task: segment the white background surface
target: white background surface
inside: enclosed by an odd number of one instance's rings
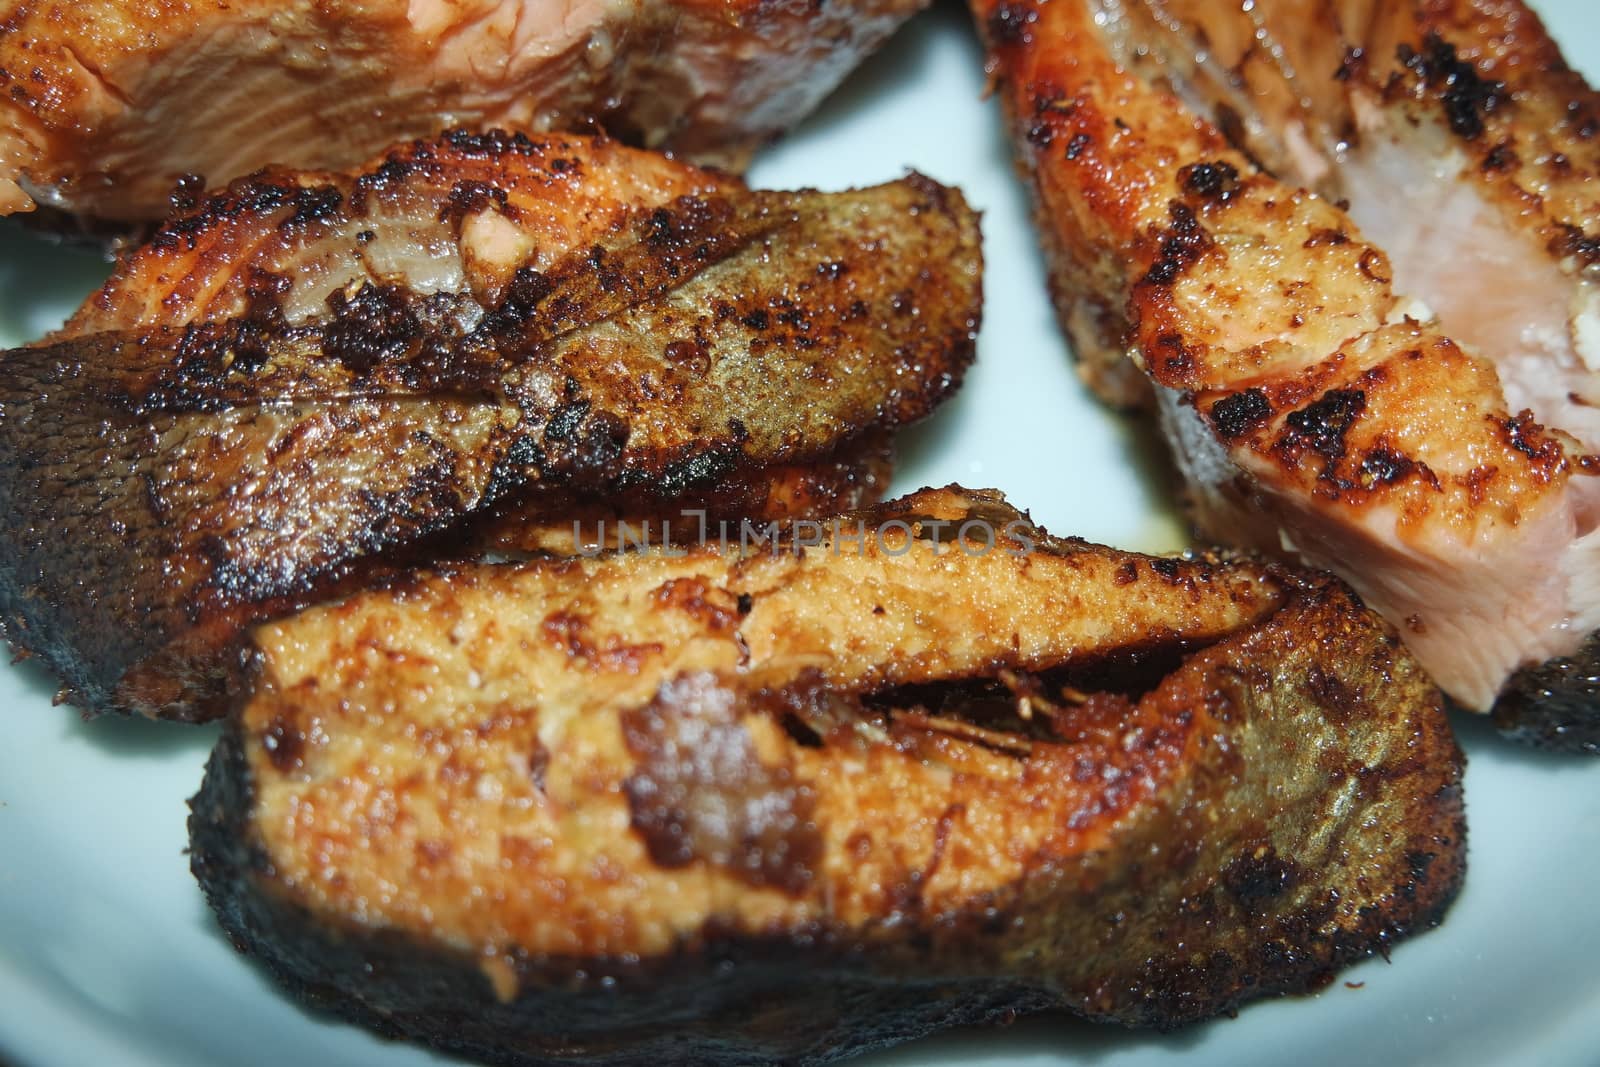
[[[24,1067],[346,1064],[418,1065],[443,1061],[304,1014],[231,949],[215,928],[186,866],[184,820],[215,730],[112,720],[83,723],[71,709],[50,707],[51,682],[33,668],[0,669],[0,1058]],[[1002,1031],[965,1032],[926,1040],[860,1064],[1103,1065],[1337,1063],[1600,1063],[1600,761],[1544,756],[1503,745],[1479,722],[1461,726],[1471,761],[1467,782],[1472,860],[1466,890],[1442,929],[1346,973],[1320,996],[1251,1005],[1241,1015],[1166,1037],[1124,1033],[1061,1020],[1028,1020]],[[1047,304],[1040,261],[994,106],[981,100],[981,59],[959,8],[947,6],[913,24],[804,128],[755,167],[757,185],[839,188],[893,179],[910,166],[963,188],[985,215],[988,297],[980,358],[961,395],[931,423],[908,434],[897,489],[959,481],[1001,488],[1053,531],[1150,551],[1181,547],[1182,529],[1165,506],[1169,490],[1137,427],[1099,411],[1076,381]],[[22,344],[58,322],[105,270],[91,255],[56,250],[7,229],[0,231],[0,344]],[[1592,0],[1536,2],[1575,63],[1600,76],[1600,5]]]

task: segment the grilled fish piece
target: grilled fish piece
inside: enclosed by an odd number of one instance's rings
[[[1519,3],[1294,4],[1268,0],[1249,5],[975,2],[1048,240],[1057,302],[1091,379],[1113,400],[1132,401],[1153,385],[1162,423],[1192,490],[1193,517],[1208,537],[1297,557],[1339,574],[1405,633],[1413,651],[1452,697],[1509,725],[1542,702],[1549,710],[1532,739],[1568,747],[1600,749],[1600,702],[1583,636],[1600,628],[1600,422],[1593,413],[1600,386],[1588,361],[1593,284],[1584,245],[1596,231],[1595,189],[1558,172],[1600,176],[1600,151],[1581,128],[1600,109]],[[1554,700],[1529,700],[1528,671]]]
[[[0,396],[0,602],[13,645],[44,657],[81,707],[187,718],[211,716],[241,626],[357,586],[391,563],[457,552],[474,519],[523,492],[522,522],[565,520],[615,500],[667,513],[780,477],[774,466],[827,467],[865,438],[921,417],[955,387],[971,356],[981,302],[977,221],[958,194],[920,177],[848,194],[752,192],[739,182],[600,140],[459,134],[399,149],[360,175],[269,173],[244,181],[167,224],[47,343],[10,352]]]
[[[194,4],[162,0],[29,0],[9,6],[0,34],[0,213],[32,210],[34,203],[104,220],[137,221],[161,219],[175,184],[218,184],[273,164],[305,169],[342,169],[358,165],[391,144],[456,126],[570,129],[592,119],[635,144],[673,150],[696,161],[741,169],[753,151],[798,121],[927,0],[839,0],[822,5],[796,0],[658,0],[650,3],[477,0],[234,0]]]
[[[498,1064],[815,1063],[1001,1013],[1056,1008],[1132,1025],[1170,1027],[1309,984],[1441,916],[1463,874],[1461,763],[1436,691],[1392,631],[1337,583],[1219,559],[1155,559],[1047,536],[993,493],[930,489],[774,543],[467,568],[422,575],[255,630],[253,689],[227,723],[191,812],[192,868],[231,938],[308,1001],[383,1032]]]

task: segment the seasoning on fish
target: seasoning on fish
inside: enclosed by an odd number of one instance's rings
[[[297,995],[380,1032],[496,1064],[819,1063],[954,1025],[1051,1008],[1136,1026],[1170,1027],[1224,1012],[1249,999],[1321,986],[1341,966],[1435,923],[1456,892],[1464,865],[1460,758],[1436,690],[1393,632],[1337,582],[1219,558],[1158,559],[1047,536],[996,494],[933,489],[767,543],[445,569],[257,628],[252,641],[253,684],[226,725],[191,814],[192,866],[229,937]]]
[[[741,170],[753,152],[799,121],[927,0],[829,0],[825,3],[760,0],[327,0],[27,0],[9,5],[0,26],[0,213],[33,211],[36,204],[106,223],[153,221],[166,215],[169,196],[186,197],[266,166],[339,170],[354,167],[395,143],[458,126],[569,130],[591,123],[636,145],[667,150],[692,161]]]
[[[1035,186],[1060,311],[1090,381],[1110,400],[1135,405],[1152,399],[1192,491],[1193,517],[1211,539],[1285,554],[1340,575],[1402,631],[1414,652],[1453,699],[1533,742],[1600,751],[1600,576],[1600,304],[1594,250],[1600,237],[1600,100],[1563,61],[1537,19],[1516,0],[1305,4],[1274,0],[1238,5],[1175,1],[978,0],[973,6],[990,44],[990,68],[1008,108],[1019,155]]]
[[[856,193],[755,192],[734,179],[600,139],[457,133],[400,147],[358,174],[265,171],[169,220],[55,336],[5,355],[8,371],[0,391],[0,610],[13,646],[38,655],[62,677],[68,698],[85,708],[199,719],[220,711],[241,626],[366,584],[391,567],[483,547],[475,520],[551,528],[610,510],[674,517],[686,507],[804,506],[810,469],[820,496],[848,503],[854,459],[888,431],[924,416],[956,387],[971,357],[982,302],[977,218],[957,193],[919,176]]]

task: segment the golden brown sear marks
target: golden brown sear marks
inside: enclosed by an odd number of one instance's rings
[[[310,170],[351,168],[390,144],[462,125],[572,131],[594,123],[635,145],[672,150],[681,157],[740,170],[754,151],[799,121],[864,57],[876,49],[925,0],[835,0],[826,4],[738,0],[564,0],[412,0],[408,3],[312,3],[307,0],[234,0],[191,4],[177,0],[29,0],[9,6],[0,27],[0,214],[44,207],[122,223],[158,220],[170,201],[272,164]]]
[[[1431,673],[1459,704],[1487,712],[1518,672],[1572,656],[1600,622],[1600,596],[1589,577],[1600,562],[1600,421],[1594,415],[1600,308],[1581,256],[1557,247],[1567,222],[1593,223],[1574,182],[1536,213],[1523,209],[1512,183],[1546,181],[1507,159],[1494,175],[1479,165],[1507,137],[1547,164],[1553,139],[1566,139],[1569,167],[1600,177],[1600,149],[1556,111],[1588,112],[1593,99],[1520,3],[1287,4],[1269,0],[1247,6],[1156,0],[1119,4],[982,0],[972,5],[989,42],[990,70],[1006,104],[1020,160],[1034,187],[1058,306],[1086,376],[1108,400],[1153,405],[1187,480],[1196,524],[1211,540],[1273,552],[1337,573],[1398,627]],[[1579,684],[1561,704],[1571,716],[1563,744],[1600,750],[1600,711]]]
[[[1593,265],[1600,253],[1600,198],[1591,179],[1600,165],[1600,97],[1566,61],[1534,11],[1518,0],[1404,0],[1376,5],[1368,0],[1328,0],[1311,5],[1285,0],[1221,6],[1201,0],[1140,0],[1117,7],[1125,22],[1114,46],[1119,61],[1149,76],[1161,75],[1251,157],[1276,174],[1334,197],[1351,196],[1358,215],[1369,208],[1358,159],[1405,125],[1452,177],[1503,212],[1573,272]],[[1407,190],[1390,187],[1391,198],[1407,204]]]
[[[480,550],[485,538],[523,536],[523,548],[557,548],[572,519],[674,517],[684,508],[776,515],[879,493],[886,434],[925,415],[958,385],[972,352],[981,303],[977,219],[957,193],[921,177],[841,194],[753,192],[737,181],[599,139],[459,132],[398,148],[356,175],[267,173],[240,182],[165,223],[55,337],[6,355],[10,371],[0,396],[0,602],[12,644],[43,656],[81,707],[193,718],[214,714],[240,626],[361,586],[392,565]]]
[[[293,988],[378,1031],[502,1063],[637,1063],[668,1054],[713,1063],[812,1062],[1010,1011],[1058,1008],[1134,1025],[1172,1026],[1322,980],[1337,967],[1438,919],[1462,875],[1461,764],[1436,692],[1393,634],[1336,583],[1219,558],[1157,559],[1049,537],[994,494],[949,488],[860,511],[780,543],[463,567],[417,577],[255,630],[253,687],[226,728],[191,816],[194,869],[229,934]]]

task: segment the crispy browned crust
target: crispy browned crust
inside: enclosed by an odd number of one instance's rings
[[[1549,750],[1600,754],[1600,666],[1600,632],[1592,633],[1574,656],[1553,659],[1514,674],[1494,706],[1493,717],[1496,726],[1513,740]]]
[[[1431,326],[1384,320],[1397,301],[1384,252],[1361,236],[1338,206],[1273,179],[1232,146],[1217,127],[1184,111],[1180,99],[1117,64],[1084,3],[978,0],[974,6],[990,42],[990,72],[1004,96],[1021,166],[1035,192],[1044,239],[1066,258],[1058,292],[1069,316],[1081,300],[1099,300],[1123,321],[1122,346],[1112,349],[1087,338],[1088,355],[1122,358],[1144,374],[1210,440],[1178,451],[1218,453],[1260,482],[1342,508],[1329,513],[1354,516],[1391,506],[1408,522],[1474,529],[1489,514],[1512,525],[1559,490],[1580,465],[1556,435],[1505,410],[1492,365],[1470,356]],[[1451,444],[1471,441],[1470,464],[1439,445],[1435,425],[1448,425]]]
[[[956,192],[919,177],[852,194],[767,193],[602,140],[457,134],[400,148],[361,176],[261,174],[167,223],[50,343],[9,352],[0,405],[0,598],[10,642],[50,663],[82,708],[204,718],[226,683],[238,627],[356,587],[390,564],[464,551],[450,536],[513,493],[580,517],[622,502],[649,515],[714,489],[733,508],[784,465],[821,470],[853,441],[920,419],[957,385],[971,357],[981,303],[977,220]],[[426,296],[349,266],[377,249],[394,258],[423,240],[461,252],[470,285]],[[529,233],[550,264],[483,268],[498,281],[475,277],[470,221],[488,218],[505,233]],[[306,315],[306,288],[328,290]]]
[[[297,0],[250,0],[197,4],[166,0],[26,0],[11,5],[0,24],[0,213],[29,210],[31,193],[47,206],[102,219],[145,222],[166,214],[168,195],[184,175],[201,175],[215,186],[265,166],[349,168],[395,141],[435,135],[448,125],[516,125],[539,130],[581,130],[595,123],[636,145],[673,151],[701,163],[742,168],[753,152],[799,121],[926,0],[657,0],[642,4],[542,4],[534,0],[464,0],[454,3],[313,4]]]
[[[930,490],[847,518],[890,533],[861,543],[832,533],[811,549],[638,554],[430,574],[259,630],[254,687],[227,724],[190,817],[193,869],[230,938],[306,1001],[381,1032],[497,1064],[816,1063],[1001,1014],[1057,1008],[1134,1026],[1177,1027],[1263,996],[1314,988],[1340,967],[1438,921],[1463,875],[1462,763],[1435,691],[1392,632],[1335,583],[1218,559],[1160,560],[1047,537],[993,494]],[[959,528],[975,519],[997,532],[994,552],[966,554]]]
[[[818,518],[881,502],[893,475],[894,449],[889,434],[870,433],[860,440],[849,442],[835,455],[813,463],[780,465],[737,471],[713,486],[665,501],[642,486],[602,499],[541,489],[507,498],[462,533],[461,548],[477,553],[510,556],[541,554],[572,555],[671,542],[688,544],[710,539],[736,539],[742,524]]]
[[[1584,183],[1556,174],[1563,147],[1577,172],[1596,159],[1594,99],[1521,4],[1491,0],[1366,8],[1357,3],[1316,5],[1312,22],[1297,5],[1262,2],[1247,10],[1187,0],[1132,2],[1102,27],[1089,3],[977,0],[972,5],[989,47],[989,71],[1005,106],[1051,264],[1051,287],[1085,375],[1111,404],[1159,398],[1163,428],[1191,488],[1192,517],[1207,537],[1335,569],[1394,622],[1407,626],[1417,653],[1464,704],[1488,711],[1519,657],[1489,661],[1458,652],[1479,619],[1504,619],[1525,664],[1571,646],[1565,619],[1583,608],[1562,584],[1574,509],[1597,463],[1571,435],[1508,408],[1500,377],[1483,355],[1405,317],[1385,254],[1336,203],[1273,176],[1290,168],[1292,152],[1271,135],[1300,121],[1331,142],[1351,139],[1344,94],[1360,82],[1414,123],[1438,117],[1472,159],[1499,160],[1464,176],[1579,271],[1587,218]],[[1588,737],[1600,708],[1582,675],[1559,659],[1523,675],[1501,720],[1526,719],[1537,686],[1554,686],[1546,714],[1570,716],[1548,739]],[[1289,85],[1261,41],[1278,32],[1304,78]],[[1231,126],[1230,98],[1268,117],[1264,128]],[[1214,102],[1216,123],[1186,107],[1195,94]],[[1530,207],[1524,186],[1551,189],[1553,198]],[[1198,47],[1221,72],[1184,65]],[[1370,49],[1342,70],[1343,42]],[[1527,603],[1556,605],[1547,615],[1517,614]],[[1132,388],[1134,373],[1156,389]]]
[[[1220,18],[1207,0],[1177,0],[1164,6],[1169,28],[1148,22],[1150,32],[1200,33],[1213,46],[1208,60],[1217,71],[1195,70],[1196,78],[1220,77],[1268,119],[1231,139],[1278,175],[1296,174],[1293,154],[1278,134],[1291,124],[1300,127],[1333,158],[1363,139],[1353,101],[1358,96],[1393,114],[1395,126],[1434,124],[1448,131],[1448,145],[1466,161],[1457,180],[1469,184],[1519,232],[1527,232],[1565,274],[1594,279],[1600,256],[1600,95],[1568,64],[1536,13],[1520,0],[1403,0],[1375,5],[1359,0],[1332,0],[1308,9],[1296,3],[1261,2],[1245,17]],[[1508,678],[1492,708],[1493,719],[1510,738],[1539,747],[1578,752],[1600,752],[1600,669],[1593,636],[1574,654],[1523,667]],[[1344,194],[1337,169],[1316,186],[1333,199]],[[1511,276],[1505,284],[1526,292],[1538,283]],[[1284,68],[1299,72],[1292,84],[1284,83]],[[1268,57],[1281,52],[1281,67]],[[1591,474],[1596,460],[1583,459]]]
[[[1303,174],[1284,132],[1295,125],[1309,142],[1332,156],[1363,138],[1352,97],[1356,93],[1414,122],[1437,122],[1468,161],[1460,180],[1476,184],[1483,196],[1540,238],[1552,256],[1576,272],[1600,264],[1600,198],[1592,177],[1600,167],[1600,97],[1568,63],[1535,12],[1522,0],[1323,0],[1314,4],[1277,0],[1224,10],[1206,0],[1139,0],[1125,9],[1145,40],[1216,106],[1210,117],[1244,150],[1274,173],[1312,182],[1326,195],[1340,195],[1338,170],[1323,176]],[[1202,63],[1193,62],[1195,40],[1206,41]]]

